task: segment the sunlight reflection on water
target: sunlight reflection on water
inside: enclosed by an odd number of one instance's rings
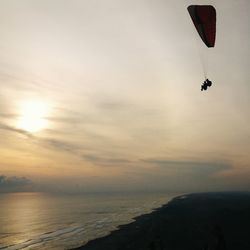
[[[0,194],[0,249],[16,250],[17,249],[65,249],[78,246],[90,240],[107,234],[119,225],[127,223],[131,221],[133,217],[149,212],[154,208],[158,207],[170,200],[173,196],[165,194],[93,194],[71,195],[36,193],[13,193],[9,194]]]

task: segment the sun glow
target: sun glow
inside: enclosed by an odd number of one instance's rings
[[[28,132],[33,133],[40,131],[48,126],[48,121],[46,118],[48,115],[49,107],[47,103],[41,101],[33,100],[31,101],[27,101],[23,102],[20,106],[20,115],[18,119],[17,126],[20,129],[24,130]]]

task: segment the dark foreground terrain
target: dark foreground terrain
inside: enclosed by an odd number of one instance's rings
[[[88,242],[86,245],[75,249],[90,250],[184,250],[250,250],[250,192],[232,192],[230,193],[209,193],[191,194],[177,197],[169,203],[149,214],[137,217],[135,221],[127,225],[121,226],[118,230],[114,231],[108,236]]]

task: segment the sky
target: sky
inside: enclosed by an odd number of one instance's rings
[[[0,191],[27,190],[84,192],[97,191],[144,191],[163,190],[176,192],[238,190],[250,190],[250,88],[249,79],[250,51],[249,47],[250,33],[250,2],[246,0],[191,1],[187,0],[70,0],[1,0],[0,8]],[[199,38],[186,8],[192,4],[212,4],[217,10],[217,30],[215,47],[208,49]],[[205,75],[212,81],[214,85],[207,91],[199,91]]]

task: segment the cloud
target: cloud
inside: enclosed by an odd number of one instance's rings
[[[201,161],[181,160],[183,161],[178,160],[158,159],[154,159],[150,158],[152,159],[143,159],[141,160],[142,162],[158,166],[162,169],[173,169],[177,171],[196,171],[208,174],[211,174],[216,172],[220,172],[224,170],[227,170],[231,168],[231,164],[221,161]]]
[[[92,154],[86,154],[81,156],[86,160],[98,165],[111,166],[118,166],[124,164],[128,164],[132,162],[127,159],[120,158],[116,158],[100,157],[99,156]]]
[[[0,123],[0,129],[9,131],[14,132],[25,135],[29,137],[33,137],[32,134],[24,130],[20,129],[10,126],[6,125],[7,124]]]
[[[0,117],[7,118],[12,118],[17,116],[15,114],[11,114],[3,113],[0,112]]]
[[[8,177],[4,175],[0,175],[0,192],[13,192],[24,191],[28,191],[31,187],[33,183],[32,182],[32,181],[25,177],[21,177],[13,176]]]
[[[192,160],[170,160],[162,158],[152,158],[146,159],[146,158],[139,161],[145,164],[146,168],[143,168],[140,173],[135,168],[134,176],[141,176],[141,182],[147,184],[147,187],[152,189],[156,188],[175,191],[186,192],[213,190],[227,190],[232,189],[232,185],[228,179],[224,174],[226,171],[231,170],[233,166],[230,163],[222,161],[206,161],[198,160],[200,161]]]
[[[42,138],[35,136],[28,132],[24,130],[13,127],[2,123],[0,123],[0,129],[8,131],[13,132],[24,135],[30,138],[31,139],[33,139],[33,143],[34,142],[47,145],[48,146],[52,147],[55,149],[62,151],[66,151],[72,153],[76,153],[76,151],[80,148],[78,145],[61,140],[59,140],[51,138]]]
[[[65,141],[61,140],[58,140],[50,138],[48,139],[39,139],[41,142],[46,144],[52,147],[61,151],[65,151],[71,153],[76,154],[80,148],[77,144],[69,143]]]
[[[113,96],[108,96],[100,98],[97,99],[100,101],[96,102],[96,106],[100,109],[104,111],[116,111],[118,112],[123,111],[132,110],[132,108],[135,108],[135,104],[131,103],[131,101],[125,100],[121,101],[120,99],[112,97]]]

